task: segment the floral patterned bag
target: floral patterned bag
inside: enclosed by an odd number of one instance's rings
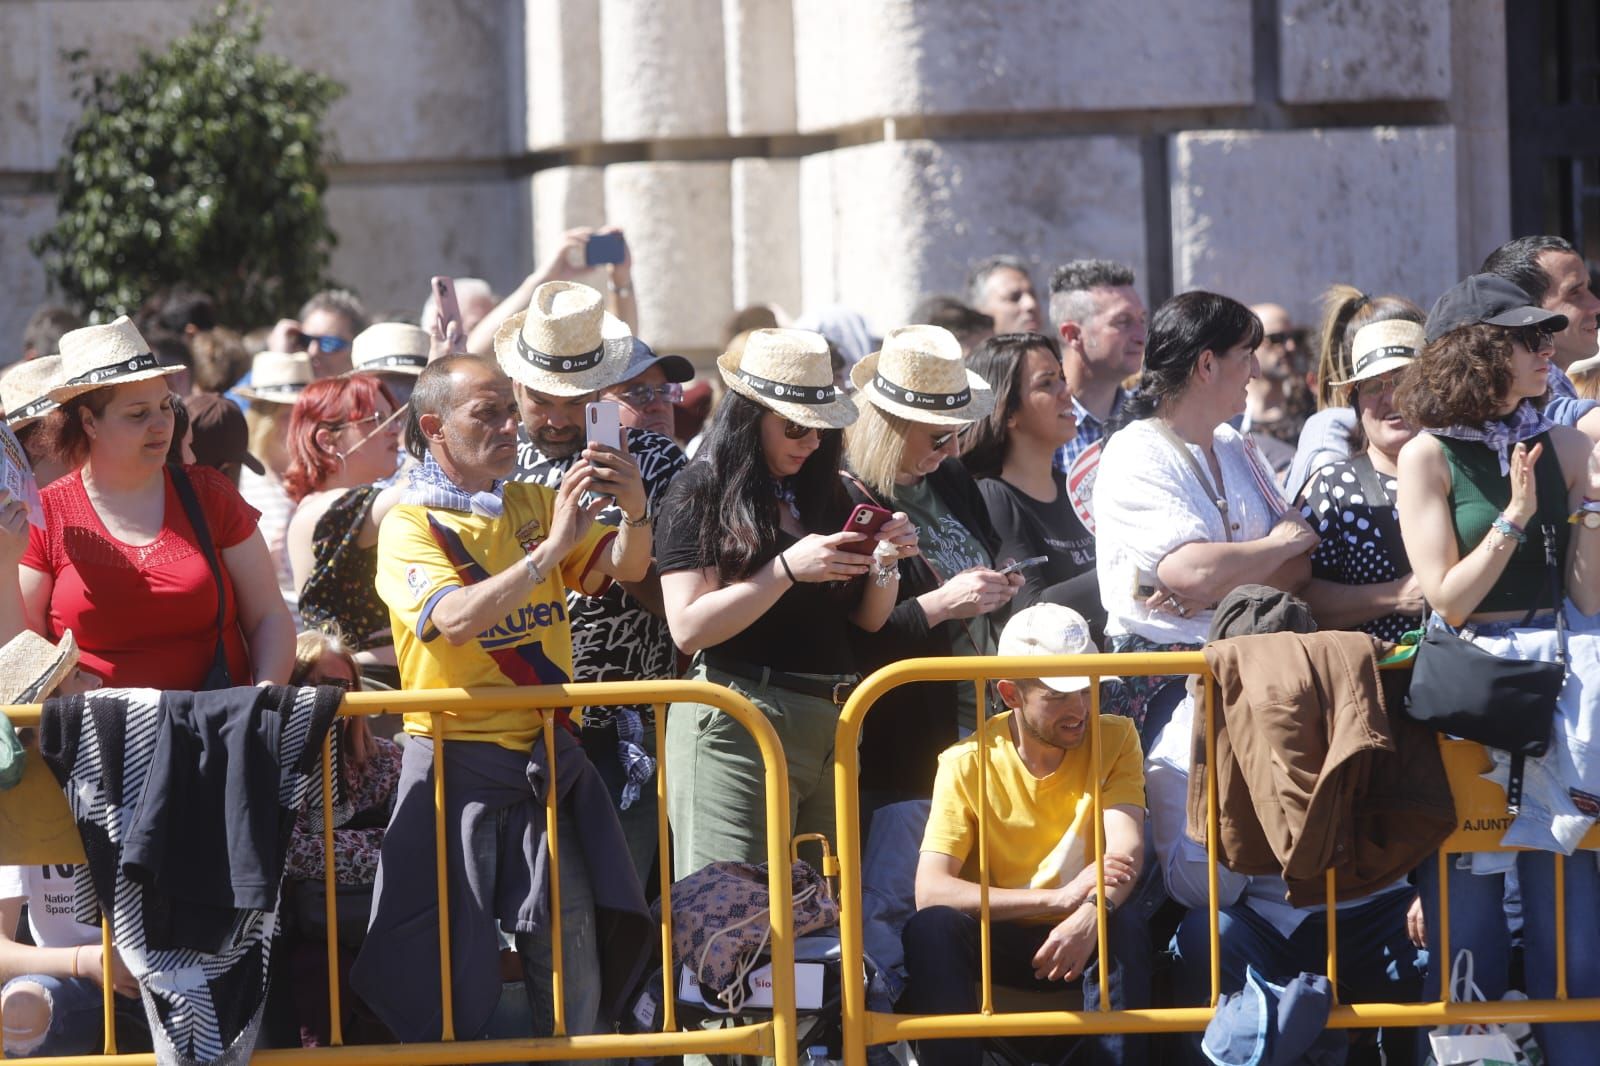
[[[673,950],[678,963],[689,967],[703,988],[731,1011],[742,1008],[749,991],[746,978],[765,952],[770,935],[767,865],[732,862],[714,862],[674,884],[672,894]],[[823,877],[805,862],[795,861],[790,871],[796,937],[838,924],[838,908]]]

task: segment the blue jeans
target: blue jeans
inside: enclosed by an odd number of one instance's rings
[[[903,934],[908,980],[900,1008],[908,1013],[976,1013],[980,1006],[978,983],[981,974],[979,922],[976,918],[942,905],[919,910],[909,921]],[[992,977],[994,984],[1042,991],[1082,985],[1085,1011],[1099,1009],[1098,959],[1091,962],[1079,982],[1042,981],[1034,977],[1032,959],[1053,926],[1048,921],[1035,924],[991,921]],[[1126,906],[1113,913],[1108,922],[1108,948],[1113,962],[1108,982],[1112,1009],[1140,1008],[1149,1004],[1151,964],[1147,927],[1136,907]],[[1146,1061],[1147,1039],[1143,1034],[1110,1034],[1082,1037],[1075,1062],[1102,1064],[1141,1064]],[[920,1066],[976,1066],[982,1058],[980,1041],[973,1039],[921,1041],[917,1050]]]
[[[560,859],[560,908],[566,1026],[569,1036],[597,1033],[602,984],[594,901],[591,882],[569,809],[564,805],[557,809],[557,848]],[[523,971],[535,1037],[554,1034],[554,1003],[551,944],[547,934],[516,934],[514,940]]]
[[[1404,920],[1413,895],[1408,891],[1391,891],[1358,906],[1341,908],[1337,914],[1340,1002],[1413,1002],[1421,992],[1428,955],[1409,941]],[[1305,972],[1326,973],[1327,921],[1325,912],[1311,913],[1286,939],[1273,925],[1242,902],[1219,911],[1221,991],[1225,994],[1242,991],[1247,964],[1276,985]],[[1209,932],[1206,908],[1191,908],[1180,924],[1172,943],[1178,955],[1178,988],[1185,1004],[1200,1005],[1209,1001]],[[1390,1063],[1410,1062],[1410,1034],[1400,1041],[1384,1041]],[[1199,1034],[1192,1034],[1191,1061],[1200,1062]]]
[[[102,995],[99,985],[89,978],[60,978],[44,975],[21,975],[7,982],[0,996],[7,1001],[30,985],[36,986],[48,1006],[49,1018],[43,1029],[23,1032],[12,1013],[7,1013],[4,1040],[4,1055],[12,1058],[99,1054],[104,1042]],[[140,999],[117,996],[115,1004],[119,1052],[151,1050],[146,1018]]]
[[[1457,856],[1449,857],[1450,952],[1453,958],[1464,948],[1473,952],[1475,982],[1488,1000],[1501,999],[1507,990],[1510,961],[1510,939],[1504,908],[1504,876],[1480,875],[1455,867]],[[1516,866],[1521,888],[1526,993],[1533,999],[1554,999],[1556,982],[1554,853],[1526,850],[1517,854]],[[1567,995],[1574,998],[1600,996],[1600,875],[1593,852],[1582,851],[1565,861]],[[1600,1040],[1600,1022],[1534,1025],[1535,1034],[1550,1066],[1591,1063]],[[1442,976],[1449,973],[1453,960],[1438,957],[1438,861],[1432,856],[1419,867],[1418,887],[1423,901],[1430,957],[1438,962],[1430,967],[1423,994],[1437,1000]]]

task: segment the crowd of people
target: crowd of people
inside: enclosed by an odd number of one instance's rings
[[[1270,662],[1213,659],[1234,735],[1279,713],[1262,735],[1385,733],[1403,698],[1379,685],[1375,662],[1410,630],[1452,631],[1506,658],[1545,658],[1559,615],[1575,648],[1600,633],[1600,371],[1597,295],[1574,246],[1554,236],[1512,240],[1446,294],[1375,295],[1331,285],[1314,337],[1278,305],[1191,290],[1147,312],[1129,266],[1091,258],[1060,264],[1041,296],[1023,259],[998,255],[975,264],[965,294],[930,296],[881,338],[843,307],[793,319],[774,307],[744,308],[709,374],[641,338],[629,259],[589,269],[581,229],[503,300],[481,281],[457,279],[455,308],[431,291],[419,321],[373,321],[353,293],[328,290],[270,328],[231,333],[196,288],[159,293],[135,316],[88,326],[60,307],[35,314],[0,398],[39,491],[0,491],[0,694],[19,702],[99,687],[199,691],[260,684],[429,690],[693,676],[744,694],[776,729],[788,768],[791,832],[835,835],[834,740],[840,707],[864,674],[902,658],[1230,649],[1235,638],[1331,638]],[[580,707],[554,716],[493,704],[444,714],[341,721],[341,775],[354,815],[334,835],[338,928],[326,925],[321,824],[305,814],[285,838],[280,1000],[266,1009],[265,1039],[319,1046],[329,1040],[323,943],[337,939],[346,1031],[369,1039],[436,1040],[444,1028],[438,976],[451,980],[457,1038],[549,1033],[553,1025],[545,791],[557,789],[562,973],[568,1033],[609,1032],[650,967],[652,871],[764,860],[764,771],[753,737],[712,706],[675,703],[659,735],[651,706]],[[873,949],[905,1011],[976,1011],[979,809],[987,805],[996,981],[1098,993],[1097,967],[1108,966],[1113,1007],[1204,1003],[1209,992],[1209,865],[1191,790],[1201,719],[1193,678],[1139,675],[1101,681],[1100,778],[1090,760],[1087,676],[908,684],[881,700],[863,726],[859,783],[874,891],[899,900]],[[1552,863],[1577,837],[1535,826],[1600,810],[1587,770],[1588,716],[1571,714],[1517,819],[1530,851],[1459,856],[1449,867],[1451,946],[1471,948],[1484,994],[1555,995],[1554,891],[1565,890],[1567,994],[1600,995],[1600,956],[1586,950],[1600,896],[1594,863]],[[0,961],[7,1055],[77,1054],[99,1046],[100,937],[61,867],[0,867]],[[1420,819],[1383,842],[1345,798],[1344,814],[1314,831],[1385,855],[1338,904],[1340,1002],[1438,996],[1439,845],[1453,818]],[[1224,992],[1325,969],[1328,914],[1306,887],[1306,848],[1254,867],[1229,849],[1250,821],[1224,787],[1221,966]],[[1421,809],[1438,802],[1433,736],[1396,725],[1387,745],[1426,767],[1395,788]],[[1325,803],[1305,743],[1279,739],[1292,781],[1265,782],[1287,812]],[[1595,1025],[1538,1026],[1548,1063],[1582,1063]],[[1145,1036],[1082,1037],[1089,1062],[1148,1062]],[[1394,1062],[1421,1061],[1427,1040],[1395,1031],[1359,1037]],[[924,1041],[920,1063],[975,1063],[979,1045]],[[434,894],[435,817],[445,821],[448,912]],[[670,853],[657,841],[657,758],[666,760]],[[1103,807],[1104,899],[1096,893],[1091,792]],[[1373,669],[1330,681],[1318,667],[1353,653]],[[117,1013],[125,1050],[159,1017]],[[1109,912],[1109,959],[1096,958],[1096,908]],[[120,1005],[142,987],[111,959]],[[435,814],[435,742],[448,784]],[[439,923],[449,924],[452,959],[440,968]],[[1175,1052],[1201,1062],[1198,1036]]]

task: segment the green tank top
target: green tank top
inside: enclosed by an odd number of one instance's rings
[[[1542,442],[1545,446],[1535,469],[1538,509],[1526,528],[1526,542],[1507,549],[1512,554],[1503,573],[1472,614],[1552,607],[1546,568],[1542,526],[1549,524],[1554,528],[1558,567],[1566,560],[1569,535],[1567,488],[1555,449],[1546,432],[1528,443]],[[1450,500],[1458,550],[1462,558],[1479,546],[1497,516],[1509,505],[1511,493],[1510,479],[1500,473],[1498,454],[1485,444],[1436,436],[1448,462],[1451,478]]]

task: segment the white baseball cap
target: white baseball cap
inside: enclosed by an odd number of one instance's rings
[[[1052,655],[1078,655],[1098,652],[1091,635],[1089,625],[1082,615],[1069,607],[1048,603],[1037,603],[1014,614],[1006,624],[998,641],[997,654],[1001,656]],[[1090,687],[1091,679],[1088,675],[1039,678],[1046,686],[1063,693],[1081,691]]]

